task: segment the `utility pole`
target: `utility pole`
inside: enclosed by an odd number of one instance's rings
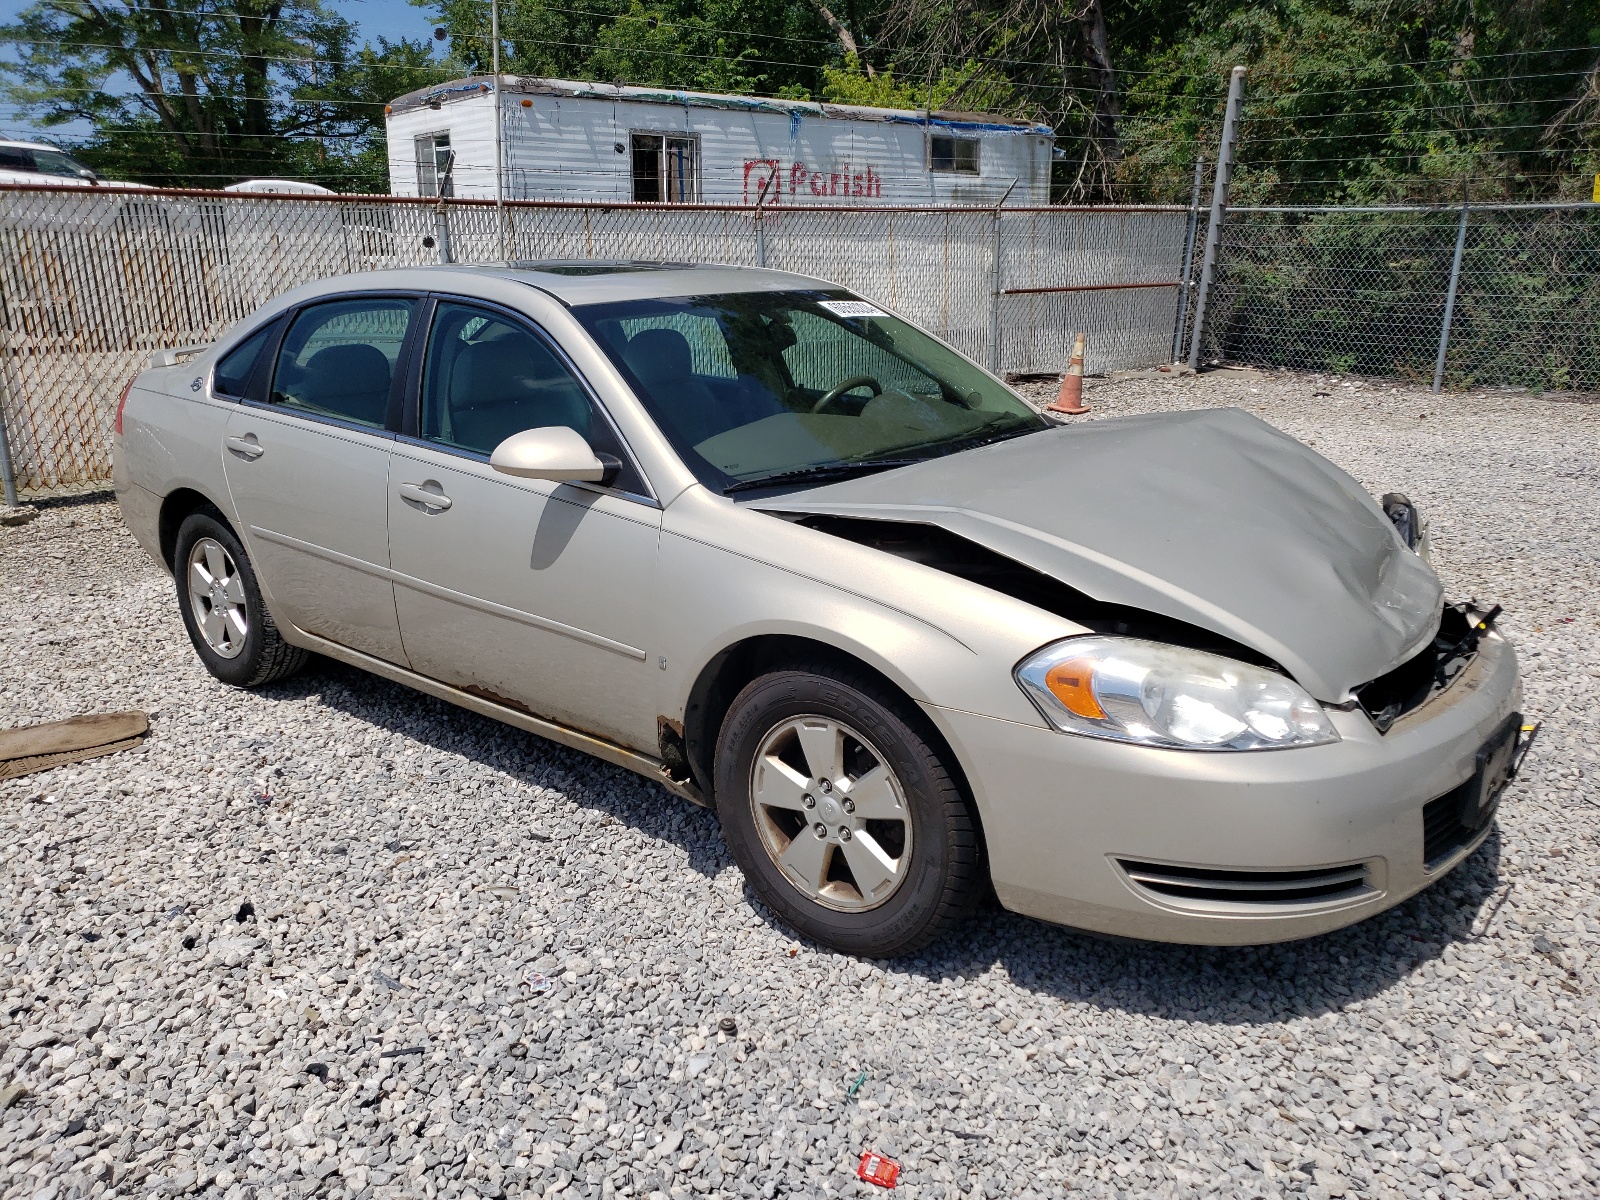
[[[1242,102],[1243,86],[1246,69],[1243,65],[1232,68],[1226,108],[1214,179],[1212,205],[1202,263],[1201,278],[1196,297],[1195,312],[1188,362],[1191,369],[1198,369],[1208,297],[1214,274],[1234,163],[1238,118]]]
[[[498,0],[491,0],[491,20],[494,124],[496,213],[499,236],[499,257],[502,262],[509,262],[507,245],[503,179],[502,112],[500,85],[500,46]]]

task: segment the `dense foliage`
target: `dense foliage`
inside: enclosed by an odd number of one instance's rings
[[[86,121],[94,132],[74,152],[106,176],[172,186],[219,186],[250,177],[297,177],[337,188],[387,191],[382,129],[384,100],[438,78],[429,46],[404,40],[358,46],[354,25],[318,0],[237,0],[196,4],[188,0],[121,0],[110,6],[91,0],[36,0],[0,31],[16,51],[6,67],[11,100],[47,126]]]
[[[1236,194],[1269,201],[1450,200],[1468,186],[1475,197],[1588,197],[1600,150],[1600,0],[1136,0],[1114,7],[1092,0],[764,0],[501,0],[502,69],[517,73],[885,105],[997,111],[1049,120],[1058,130],[1062,155],[1056,190],[1059,199],[1188,201],[1195,156],[1213,156],[1228,69],[1237,62],[1250,69]],[[490,67],[489,9],[485,0],[414,0],[438,20],[442,45],[384,41],[358,49],[352,24],[315,0],[38,0],[0,33],[12,41],[11,98],[46,121],[88,120],[97,132],[81,152],[116,175],[165,182],[279,173],[382,188],[381,103],[416,86]]]

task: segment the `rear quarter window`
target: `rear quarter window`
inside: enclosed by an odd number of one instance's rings
[[[215,366],[213,378],[213,391],[217,394],[235,398],[245,397],[254,370],[277,324],[273,322],[250,336],[223,356]]]

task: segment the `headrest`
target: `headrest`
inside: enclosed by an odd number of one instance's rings
[[[327,382],[334,385],[331,390],[343,393],[363,393],[388,388],[390,379],[389,361],[381,351],[369,344],[353,343],[328,346],[316,352],[306,364],[306,372],[327,377]]]
[[[644,378],[671,380],[681,380],[693,373],[692,353],[689,343],[681,332],[667,327],[639,331],[629,339],[626,349],[627,360],[637,374]]]
[[[453,406],[458,409],[475,405],[498,403],[520,399],[527,394],[532,367],[536,365],[523,339],[506,338],[471,344],[462,350],[454,368],[450,392]]]

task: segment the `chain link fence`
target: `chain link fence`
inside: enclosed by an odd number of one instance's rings
[[[1442,381],[1446,388],[1516,386],[1560,392],[1600,390],[1600,204],[1433,208],[1233,208],[1227,216],[1205,332],[1207,358],[1433,383],[1455,277]]]
[[[20,494],[35,497],[106,487],[110,477],[110,423],[117,399],[154,349],[210,342],[264,302],[300,284],[334,275],[439,262],[445,244],[454,261],[633,259],[763,265],[828,279],[897,310],[987,365],[1010,373],[1038,373],[1062,370],[1073,331],[1090,331],[1089,371],[1154,365],[1170,357],[1188,210],[1179,208],[1052,210],[768,208],[571,204],[450,201],[441,213],[436,203],[385,197],[252,196],[210,192],[0,188],[0,411]]]

